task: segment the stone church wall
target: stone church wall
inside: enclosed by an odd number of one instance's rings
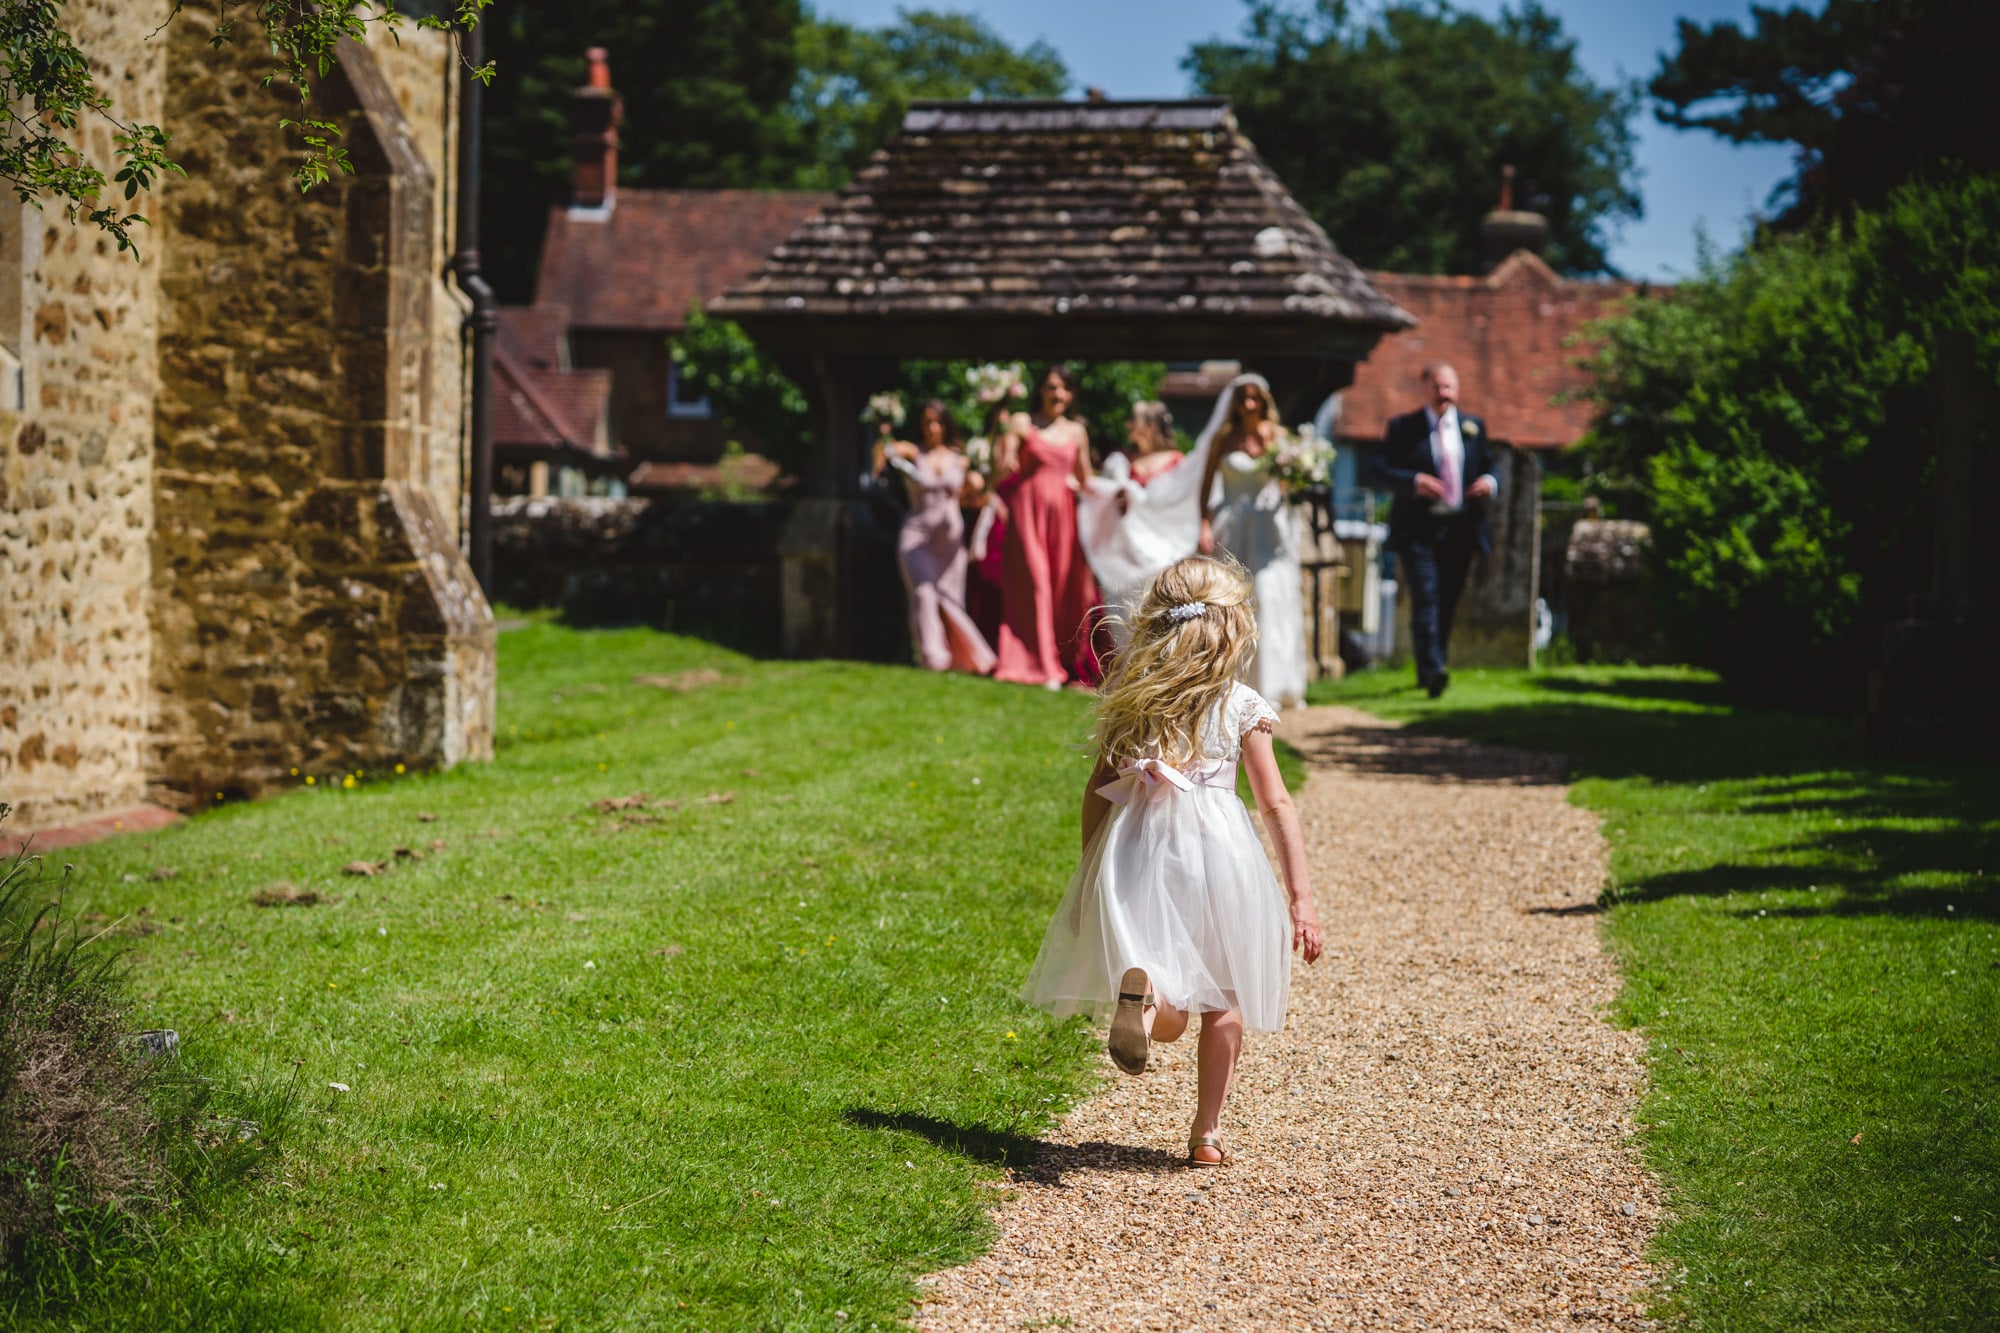
[[[160,229],[136,227],[141,259],[122,253],[87,225],[72,225],[54,203],[41,210],[17,203],[10,191],[0,203],[0,415],[0,798],[18,807],[12,827],[32,827],[129,807],[144,800],[153,635],[148,620],[149,542],[153,523],[152,448]],[[63,13],[120,121],[159,122],[166,65],[164,44],[146,38],[167,16],[166,0],[70,0]],[[112,126],[91,116],[81,126],[83,152],[109,176],[113,162]]]
[[[60,211],[0,205],[0,800],[17,806],[16,831],[160,800],[187,809],[288,784],[302,773],[445,764],[491,755],[494,641],[490,614],[459,552],[467,366],[458,335],[465,302],[446,277],[454,225],[457,57],[444,34],[372,29],[367,48],[347,44],[321,98],[357,168],[302,196],[289,179],[298,152],[277,121],[298,108],[281,89],[262,87],[271,56],[240,6],[235,41],[212,49],[217,0],[196,0],[169,17],[169,0],[72,0],[63,14],[120,120],[163,124],[187,178],[169,177],[145,200],[138,262]],[[110,123],[86,117],[79,147],[107,173],[113,165]]]
[[[491,754],[492,631],[490,614],[457,549],[458,425],[462,375],[453,298],[441,292],[449,161],[440,161],[448,136],[448,51],[433,42],[426,90],[419,48],[392,63],[420,125],[411,125],[380,60],[349,44],[326,87],[325,102],[356,168],[301,196],[288,181],[295,154],[279,126],[284,94],[259,85],[268,60],[250,32],[215,51],[207,43],[215,11],[190,6],[170,27],[171,78],[165,120],[189,176],[164,192],[153,570],[155,798],[186,807],[265,790],[305,773],[447,763]]]

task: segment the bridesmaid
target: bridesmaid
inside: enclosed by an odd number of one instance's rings
[[[1132,480],[1143,487],[1159,476],[1181,464],[1184,459],[1174,440],[1171,414],[1165,404],[1157,401],[1141,401],[1134,404],[1127,425],[1127,438],[1133,450],[1130,465]]]
[[[922,666],[938,672],[955,668],[983,675],[992,671],[996,657],[964,608],[966,563],[960,502],[967,485],[967,463],[958,448],[958,431],[943,402],[932,399],[919,412],[916,443],[899,440],[885,445],[879,470],[890,466],[904,474],[911,508],[899,532],[898,555],[909,601],[912,637]]]
[[[1043,374],[1036,388],[1036,411],[1015,414],[996,449],[997,492],[1006,502],[1008,521],[1003,553],[1003,608],[996,679],[1061,688],[1067,680],[1095,681],[1099,669],[1091,635],[1099,596],[1078,541],[1074,491],[1092,478],[1088,433],[1082,422],[1068,415],[1078,396],[1075,375],[1065,366],[1053,366]]]
[[[1004,403],[996,403],[987,410],[980,432],[987,444],[983,465],[969,469],[966,493],[960,502],[967,533],[968,563],[965,606],[988,644],[998,643],[1002,613],[1004,542],[1006,527],[1006,501],[1001,491],[1011,494],[1011,486],[1003,488],[993,484],[993,455],[996,444],[1006,432],[1010,411]]]

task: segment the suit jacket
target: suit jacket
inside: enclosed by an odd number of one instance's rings
[[[1478,550],[1484,554],[1492,549],[1486,499],[1467,498],[1461,513],[1441,516],[1431,513],[1432,501],[1417,496],[1415,477],[1420,473],[1439,475],[1431,444],[1431,426],[1424,408],[1390,419],[1369,473],[1373,484],[1394,494],[1389,520],[1389,547],[1393,550],[1419,540],[1434,540],[1445,536],[1454,525],[1471,524]],[[1462,477],[1467,488],[1480,476],[1491,477],[1498,487],[1497,458],[1489,442],[1482,418],[1459,412],[1463,458]]]

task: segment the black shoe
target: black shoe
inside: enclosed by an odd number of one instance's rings
[[[1441,671],[1430,678],[1426,686],[1430,697],[1435,700],[1444,694],[1450,683],[1449,671]]]

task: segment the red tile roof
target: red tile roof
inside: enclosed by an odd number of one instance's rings
[[[571,314],[568,307],[557,302],[530,306],[502,307],[498,310],[497,344],[522,361],[542,369],[565,369],[568,365],[565,343]]]
[[[1557,401],[1558,396],[1587,384],[1587,375],[1575,362],[1591,349],[1568,340],[1635,290],[1629,282],[1565,280],[1528,252],[1520,250],[1485,277],[1370,273],[1369,278],[1383,294],[1419,319],[1416,329],[1385,337],[1356,372],[1354,385],[1342,392],[1339,436],[1359,440],[1378,440],[1388,419],[1422,405],[1421,371],[1428,363],[1447,361],[1459,372],[1463,409],[1485,419],[1491,438],[1522,448],[1557,448],[1576,442],[1589,426],[1590,407],[1582,401]]]
[[[574,370],[564,368],[563,339],[569,312],[560,306],[502,308],[495,348],[492,436],[495,446],[565,447],[598,454],[610,453],[607,429],[611,371],[602,369]]]
[[[734,190],[620,190],[606,216],[574,214],[566,205],[552,209],[538,272],[537,305],[568,305],[573,329],[673,330],[681,329],[690,303],[711,301],[745,278],[804,221],[836,198],[829,193]]]

